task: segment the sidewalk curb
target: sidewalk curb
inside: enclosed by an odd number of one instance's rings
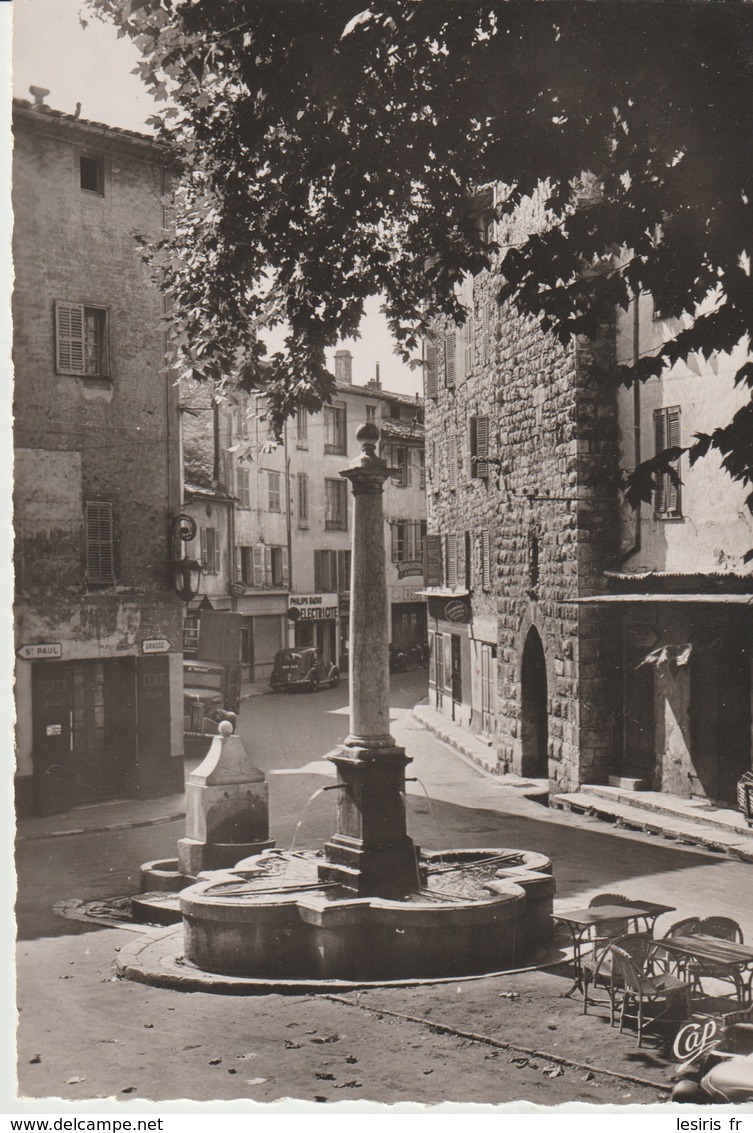
[[[162,815],[149,819],[136,819],[132,821],[124,821],[88,828],[78,828],[35,834],[16,834],[16,842],[25,842],[75,836],[86,834],[96,834],[129,830],[138,828],[155,826],[180,820],[186,817],[185,811],[181,810],[170,814]]]
[[[443,742],[481,774],[495,780],[500,780],[501,776],[498,770],[494,769],[498,767],[492,750],[490,747],[488,760],[483,759],[480,753],[476,752],[468,745],[463,744],[447,730],[437,725],[433,720],[425,717],[421,710],[427,705],[416,705],[412,710],[412,716],[419,724]]]

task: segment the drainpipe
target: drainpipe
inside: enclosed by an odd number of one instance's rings
[[[641,408],[640,383],[636,378],[633,382],[633,407],[634,421],[633,425],[634,469],[641,463]],[[634,296],[633,305],[633,367],[636,368],[640,355],[640,315],[639,311],[640,291]],[[641,549],[641,514],[642,506],[639,500],[635,510],[635,535],[632,546],[620,557],[620,566],[624,563]]]
[[[292,533],[291,496],[291,477],[287,421],[283,427],[283,440],[285,459],[286,510],[286,522],[288,557],[288,593],[294,593],[293,576]]]

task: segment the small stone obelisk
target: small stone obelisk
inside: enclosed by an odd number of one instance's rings
[[[325,863],[319,867],[320,879],[335,882],[361,896],[399,897],[418,888],[417,851],[406,831],[405,794],[405,768],[409,760],[403,748],[397,746],[389,731],[388,607],[387,603],[383,503],[383,485],[392,472],[375,451],[380,432],[374,423],[366,422],[356,432],[363,449],[355,464],[340,473],[351,482],[354,504],[352,553],[350,647],[350,733],[343,744],[328,756],[338,770],[337,831],[325,845]]]

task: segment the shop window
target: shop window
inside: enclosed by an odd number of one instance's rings
[[[680,472],[680,457],[671,463],[672,472],[657,474],[654,498],[654,513],[656,518],[682,518]],[[679,448],[681,441],[681,412],[679,406],[659,409],[654,412],[655,454],[668,449]]]
[[[115,582],[113,524],[113,506],[111,502],[103,501],[87,501],[85,505],[86,575],[87,583],[93,585],[109,585]]]
[[[325,528],[333,530],[347,530],[347,484],[345,480],[325,479]]]
[[[56,368],[58,374],[98,377],[107,376],[109,371],[107,342],[108,336],[108,316],[105,308],[86,306],[82,304],[57,301],[55,305]]]

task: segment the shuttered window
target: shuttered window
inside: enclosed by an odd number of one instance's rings
[[[257,544],[253,547],[252,562],[252,572],[253,586],[259,588],[264,585],[265,567],[265,547],[261,544]]]
[[[458,465],[457,440],[454,436],[448,437],[448,485],[450,490],[456,490],[458,482]]]
[[[61,374],[87,376],[106,376],[108,372],[107,329],[107,314],[106,309],[59,301],[55,303],[56,371]]]
[[[219,531],[214,528],[200,527],[200,543],[202,567],[205,574],[218,574],[220,569]]]
[[[426,534],[425,539],[425,585],[432,587],[441,586],[443,581],[442,562],[442,536],[437,534]]]
[[[458,583],[458,539],[456,534],[448,534],[445,538],[445,542],[446,554],[445,558],[446,564],[446,582],[447,586],[454,589]]]
[[[237,470],[238,492],[240,506],[246,508],[250,508],[250,471],[240,468]]]
[[[343,480],[325,479],[325,529],[340,530],[347,530],[347,483]]]
[[[105,501],[87,501],[85,505],[86,571],[86,583],[102,585],[114,583],[113,504]]]
[[[296,443],[298,448],[308,449],[308,411],[303,408],[299,408],[297,412],[296,425]]]
[[[491,588],[491,554],[490,533],[488,529],[484,529],[481,533],[481,573],[482,589],[487,593]]]
[[[298,473],[297,477],[298,521],[298,527],[307,527],[309,522],[309,478],[308,473]]]
[[[678,478],[677,483],[669,473],[657,474],[657,483],[654,499],[654,512],[657,517],[670,518],[678,518],[682,517],[681,502],[681,492],[679,480],[680,461],[679,458],[671,464]],[[654,414],[655,451],[656,455],[666,449],[681,447],[681,420],[679,407],[669,407],[656,410]]]
[[[454,330],[447,330],[444,336],[445,356],[444,360],[445,380],[445,384],[447,388],[455,388],[455,360],[456,334]]]
[[[272,512],[281,512],[281,473],[269,471],[268,474],[268,510]]]
[[[351,551],[320,550],[314,552],[314,588],[316,592],[321,593],[349,592],[350,588],[351,556]]]
[[[325,437],[324,452],[330,454],[347,454],[347,429],[346,406],[341,402],[324,407],[324,428]]]
[[[435,399],[438,395],[438,354],[436,342],[431,336],[424,341],[425,382],[425,397]]]
[[[481,364],[486,367],[491,356],[491,304],[487,296],[482,302],[480,306],[480,314],[481,326],[480,330],[481,338]]]
[[[467,452],[468,460],[468,475],[473,478],[488,479],[489,471],[489,418],[485,416],[476,416],[469,419]]]

